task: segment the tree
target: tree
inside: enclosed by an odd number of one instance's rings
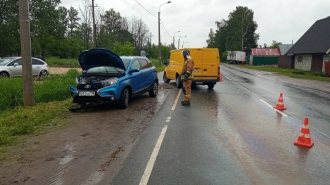
[[[73,36],[73,32],[74,34],[75,29],[79,28],[79,23],[77,22],[81,19],[78,16],[78,10],[77,10],[72,7],[70,7],[70,9],[68,11],[68,22],[69,34],[69,38],[72,38]]]
[[[212,28],[211,27],[208,37],[210,37],[206,40],[207,44],[207,47],[212,48],[214,48],[216,46],[215,39],[215,34]]]
[[[91,3],[90,0],[82,0],[82,7],[79,6],[79,10],[82,16],[82,22],[80,27],[79,28],[80,33],[84,41],[84,46],[86,50],[90,48],[92,44],[91,43],[92,38],[91,35],[92,31],[91,22],[91,14],[90,7],[89,7]]]
[[[149,37],[149,31],[146,24],[144,23],[142,19],[137,19],[136,17],[132,17],[129,25],[129,31],[132,35],[134,40],[134,43],[133,43],[136,48],[136,53],[134,54],[139,54],[140,51],[144,49],[147,45]]]
[[[119,55],[122,56],[129,56],[133,55],[135,48],[132,44],[133,43],[127,42],[124,44],[116,43],[115,45],[114,52]]]
[[[282,42],[278,42],[274,40],[273,40],[272,44],[268,47],[271,48],[278,48],[279,46],[280,44],[281,46]]]
[[[210,30],[209,36],[206,42],[208,43],[208,47],[217,47],[221,53],[221,59],[226,60],[225,56],[228,51],[236,51],[234,50],[241,51],[243,47],[243,49],[247,54],[251,52],[251,48],[258,47],[257,42],[259,39],[259,34],[255,32],[258,26],[256,22],[253,20],[254,12],[247,7],[238,6],[235,10],[230,13],[227,20],[223,19],[220,21],[216,21],[217,29],[214,35]],[[213,42],[212,38],[214,38],[214,44]]]

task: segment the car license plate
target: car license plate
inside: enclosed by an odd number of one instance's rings
[[[198,73],[199,71],[199,69],[195,69],[194,71],[193,69],[193,72]]]
[[[79,96],[95,96],[95,92],[79,92]]]

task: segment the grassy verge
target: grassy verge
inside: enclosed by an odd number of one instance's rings
[[[161,64],[162,65],[159,65],[159,61],[156,59],[152,59],[150,60],[155,67],[156,67],[158,73],[159,72],[164,71],[165,65]]]
[[[75,68],[80,68],[80,65],[78,61],[78,57],[77,59],[74,58],[62,59],[54,57],[48,57],[50,58],[46,58],[46,62],[49,66],[54,67],[58,67]]]
[[[290,77],[295,78],[305,79],[312,80],[317,80],[321,81],[330,82],[330,77],[326,77],[328,76],[324,73],[322,72],[316,72],[306,71],[295,69],[285,69],[277,68],[277,66],[262,66],[244,65],[245,66],[238,65],[234,65],[237,67],[250,69],[262,71],[273,72],[281,75]]]
[[[64,119],[63,115],[67,112],[71,102],[71,99],[61,101],[57,101],[46,103],[40,103],[30,107],[26,107],[18,106],[11,110],[6,110],[0,114],[0,152],[4,152],[4,147],[14,143],[20,139],[23,135],[32,134],[38,135],[41,134],[48,128],[48,129],[60,126],[64,124]]]
[[[35,102],[38,103],[44,102],[43,103],[55,101],[60,101],[65,100],[71,97],[69,89],[69,84],[75,84],[75,77],[81,74],[76,70],[71,69],[65,74],[61,74],[51,75],[43,81],[34,81],[34,94]],[[1,96],[0,97],[0,112],[23,105],[23,78],[7,78],[9,79],[2,78],[0,81]]]

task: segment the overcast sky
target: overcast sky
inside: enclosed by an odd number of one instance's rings
[[[256,32],[260,34],[259,44],[263,45],[265,43],[269,45],[275,40],[284,44],[290,44],[297,41],[309,28],[316,21],[330,16],[330,0],[232,0],[172,0],[170,4],[164,4],[168,0],[136,0],[108,0],[95,0],[98,9],[102,11],[108,10],[112,8],[122,16],[129,19],[133,16],[143,19],[152,35],[152,42],[158,44],[158,34],[157,17],[160,5],[162,5],[160,9],[163,26],[161,26],[161,39],[162,43],[169,44],[173,42],[173,37],[175,33],[175,45],[178,46],[178,36],[188,36],[180,39],[180,49],[184,40],[184,47],[205,47],[210,28],[216,29],[215,21],[219,21],[223,19],[228,19],[229,13],[236,9],[237,6],[245,6],[254,11],[254,20],[258,25]],[[82,5],[81,0],[63,0],[61,5],[69,8],[71,5],[77,9]],[[143,7],[139,6],[138,1]],[[180,31],[179,34],[174,32]],[[146,8],[150,13],[145,10]]]

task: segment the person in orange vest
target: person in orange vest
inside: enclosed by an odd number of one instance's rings
[[[184,49],[182,52],[184,59],[184,64],[182,68],[182,72],[181,79],[183,83],[183,85],[184,101],[181,101],[182,106],[188,106],[190,105],[191,97],[191,85],[194,78],[193,74],[192,73],[194,69],[194,62],[191,56],[190,57],[190,52],[188,49]]]

